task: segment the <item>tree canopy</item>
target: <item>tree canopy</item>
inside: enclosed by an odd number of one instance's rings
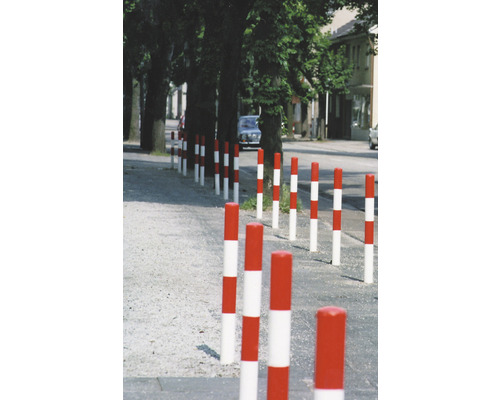
[[[342,48],[334,52],[327,35],[321,33],[321,28],[331,20],[332,12],[343,7],[357,10],[360,21],[358,28],[366,31],[378,21],[378,1],[348,0],[195,0],[188,2],[177,0],[124,0],[124,102],[129,101],[126,95],[127,80],[139,76],[145,77],[146,108],[141,126],[141,148],[164,151],[164,125],[166,113],[166,100],[171,82],[176,85],[188,82],[188,103],[186,111],[186,127],[189,132],[195,132],[205,136],[209,159],[216,130],[218,139],[237,143],[236,130],[238,96],[255,110],[260,109],[261,146],[265,152],[265,163],[271,166],[273,153],[281,151],[281,130],[285,107],[294,95],[306,103],[317,95],[333,90],[344,91],[352,72]]]

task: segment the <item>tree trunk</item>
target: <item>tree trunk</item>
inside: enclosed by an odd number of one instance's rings
[[[145,114],[144,129],[141,133],[141,148],[148,151],[165,152],[165,134],[164,130],[166,113],[166,106],[169,84],[168,73],[171,56],[171,52],[167,46],[159,46],[158,51],[151,55],[151,69],[148,74],[148,89],[146,97],[146,107]]]
[[[130,121],[129,134],[128,141],[138,141],[140,133],[139,131],[140,113],[140,85],[138,80],[134,78],[132,81],[132,96],[131,100],[132,100]]]
[[[234,0],[224,10],[224,24],[223,39],[221,59],[221,68],[219,86],[219,100],[217,122],[217,137],[219,141],[219,150],[220,154],[219,158],[222,162],[224,158],[224,142],[229,141],[229,172],[230,183],[231,187],[233,183],[234,159],[234,145],[238,143],[237,130],[238,98],[238,90],[240,75],[241,54],[243,38],[243,34],[246,27],[246,17],[256,0]]]
[[[287,104],[287,130],[288,130],[287,134],[288,138],[289,138],[293,139],[294,137],[293,129],[294,125],[294,119],[293,104],[289,101]]]
[[[129,139],[131,123],[132,107],[132,93],[133,91],[132,76],[130,73],[129,68],[126,66],[123,71],[123,140],[128,141]]]
[[[326,98],[325,94],[320,94],[318,97],[318,116],[317,125],[318,133],[317,135],[318,139],[323,140],[325,139],[325,120],[326,102]]]

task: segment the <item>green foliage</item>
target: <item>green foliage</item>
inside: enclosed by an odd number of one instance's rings
[[[282,213],[288,214],[290,210],[290,190],[288,186],[284,184],[281,188],[279,207]],[[243,203],[240,207],[240,209],[245,210],[256,210],[257,206],[257,202],[256,197],[251,197]],[[265,211],[271,209],[273,205],[273,201],[271,197],[263,194],[263,210]],[[300,212],[302,209],[302,203],[300,199],[301,198],[297,198],[297,212]]]

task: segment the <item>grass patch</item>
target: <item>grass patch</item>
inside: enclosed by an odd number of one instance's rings
[[[162,152],[158,151],[154,151],[150,153],[150,155],[157,156],[170,156],[170,152]]]
[[[279,207],[281,212],[288,214],[290,210],[290,189],[288,185],[282,185],[281,190]],[[243,203],[240,207],[243,210],[256,210],[257,204],[256,196],[250,198]],[[272,208],[273,202],[271,197],[264,195],[263,198],[263,210],[265,211]],[[302,203],[300,199],[301,198],[297,198],[297,212],[302,211]]]

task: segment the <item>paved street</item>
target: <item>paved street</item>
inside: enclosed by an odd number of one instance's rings
[[[124,341],[124,399],[238,399],[239,364],[221,368],[218,358],[220,350],[220,299],[222,276],[223,214],[224,200],[213,193],[213,179],[207,178],[205,187],[195,184],[192,170],[186,178],[170,167],[170,158],[150,156],[139,151],[138,146],[126,145],[124,156],[124,240],[127,244],[124,248]],[[364,215],[360,201],[364,194],[363,173],[376,173],[376,152],[369,151],[365,142],[295,142],[284,144],[284,180],[288,183],[290,156],[299,156],[299,195],[305,208],[298,216],[296,242],[288,241],[288,215],[281,213],[279,229],[271,229],[271,211],[264,212],[263,290],[259,356],[259,399],[264,399],[266,387],[270,257],[271,251],[284,250],[293,253],[292,330],[290,377],[290,399],[312,399],[315,341],[315,312],[320,306],[333,305],[345,308],[348,313],[345,372],[345,399],[377,399],[377,300],[377,235],[375,239],[375,284],[363,284],[364,248],[363,243]],[[332,202],[328,182],[333,182],[332,163],[344,168],[344,182],[347,200],[343,205],[343,222],[341,267],[331,266],[331,229]],[[307,180],[310,176],[310,159],[320,160],[320,199],[318,252],[309,253],[309,196]],[[184,292],[181,281],[170,280],[173,269],[190,271],[193,258],[198,259],[201,254],[211,264],[204,267],[206,272],[199,277],[191,275],[192,285],[198,286],[197,279],[201,279],[198,292],[207,294],[199,300],[182,298]],[[256,150],[240,152],[240,203],[254,195],[256,172]],[[255,212],[240,210],[237,324],[241,327],[245,225],[256,220]],[[198,306],[204,310],[201,322],[207,325],[204,329],[185,330],[185,324],[168,323],[176,319],[184,321],[182,316]],[[147,276],[133,273],[141,264],[131,256],[148,253],[155,278],[147,277],[151,284],[149,289],[140,287]],[[163,237],[153,251],[136,247],[145,245],[135,225],[140,222],[140,231],[147,231],[150,238]],[[147,296],[157,296],[155,306],[162,304],[162,313],[147,309]],[[143,311],[133,314],[126,304],[144,303]],[[169,299],[163,298],[154,280],[165,282],[163,289],[169,292]],[[187,228],[170,225],[182,217]],[[144,342],[153,340],[155,348],[154,356]],[[184,346],[176,347],[176,336],[181,336]],[[176,220],[160,216],[179,215]],[[176,307],[170,309],[176,295]],[[153,218],[160,218],[163,222],[155,223]],[[240,347],[240,331],[236,342]],[[169,360],[164,362],[157,352]]]

